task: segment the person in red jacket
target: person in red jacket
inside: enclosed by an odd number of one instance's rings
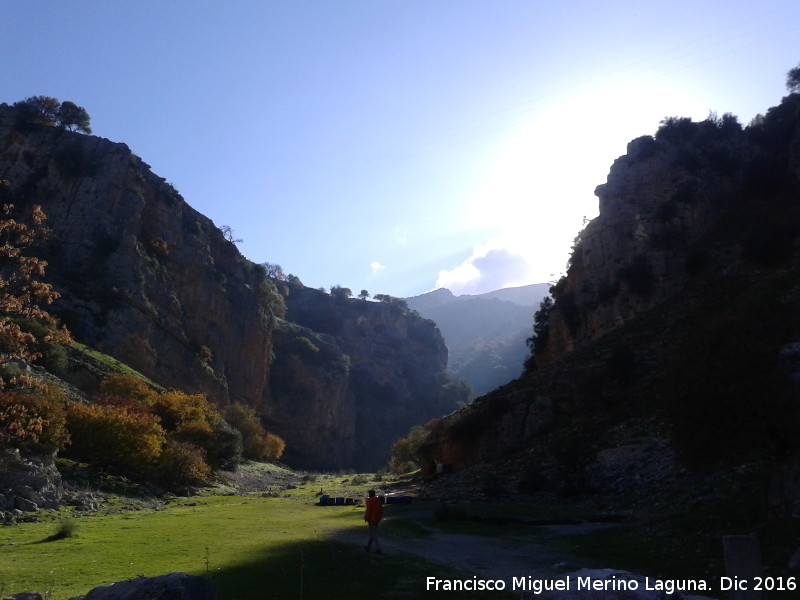
[[[374,490],[368,490],[368,497],[365,502],[366,508],[364,515],[364,520],[368,523],[369,529],[369,540],[364,549],[369,552],[374,542],[377,554],[382,554],[382,552],[378,538],[378,525],[383,516],[383,507],[379,498],[377,498]]]

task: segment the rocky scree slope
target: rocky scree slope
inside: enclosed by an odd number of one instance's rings
[[[159,384],[193,393],[205,393],[219,405],[240,402],[258,409],[275,432],[286,440],[292,467],[334,469],[353,468],[362,450],[374,441],[372,466],[387,457],[397,425],[423,422],[454,410],[455,402],[438,402],[436,371],[443,371],[447,355],[437,329],[411,312],[353,300],[346,310],[329,311],[327,295],[305,291],[296,296],[310,298],[304,310],[317,333],[304,324],[279,321],[281,300],[264,268],[245,259],[210,220],[190,207],[175,189],[121,143],[46,126],[20,131],[15,127],[14,108],[0,104],[0,178],[10,183],[0,187],[3,203],[15,204],[22,213],[38,203],[47,215],[51,235],[39,254],[48,261],[47,278],[63,296],[51,308],[78,340],[124,362]],[[378,362],[406,366],[407,377],[371,372]],[[73,380],[91,395],[97,382],[77,372]],[[379,343],[369,336],[391,333],[374,354],[361,350]],[[369,418],[376,403],[381,407],[379,419]],[[347,323],[335,324],[325,319],[345,318]]]

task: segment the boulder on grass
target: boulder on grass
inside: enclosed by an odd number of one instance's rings
[[[217,600],[217,590],[215,584],[209,579],[202,577],[179,572],[148,578],[139,578],[118,582],[108,586],[101,586],[94,588],[85,595],[84,600]]]

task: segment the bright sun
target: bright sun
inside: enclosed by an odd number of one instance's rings
[[[573,240],[586,221],[597,216],[597,200],[593,193],[596,186],[603,183],[614,160],[625,152],[627,143],[634,138],[655,133],[661,120],[668,116],[689,116],[696,120],[705,118],[710,110],[690,93],[658,85],[617,84],[598,87],[554,104],[534,115],[507,138],[493,161],[479,180],[461,225],[468,230],[489,232],[481,245],[474,249],[473,257],[494,249],[503,249],[527,259],[530,269],[510,285],[547,281],[563,272]]]

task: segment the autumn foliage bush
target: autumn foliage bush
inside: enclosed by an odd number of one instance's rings
[[[201,483],[208,480],[212,474],[212,470],[206,459],[206,452],[201,448],[191,443],[169,440],[166,445],[158,462],[154,478],[163,485],[170,487]]]
[[[72,438],[69,454],[83,460],[97,464],[118,468],[125,471],[140,474],[158,462],[167,439],[166,432],[155,415],[134,411],[124,406],[85,404],[78,402],[71,402],[67,407],[67,426]]]
[[[69,442],[64,406],[65,398],[61,392],[50,386],[42,386],[38,389],[5,391],[0,392],[0,446],[5,445],[18,446],[27,442],[40,442],[63,449]]]
[[[277,435],[267,432],[264,428],[259,417],[253,409],[241,404],[232,404],[225,408],[223,415],[226,420],[241,433],[243,441],[243,455],[248,458],[259,460],[279,460],[282,456],[285,449],[285,441]]]
[[[134,400],[149,405],[154,401],[158,394],[143,378],[129,374],[111,374],[104,379],[100,386],[100,392],[103,396],[107,396],[117,398]]]

